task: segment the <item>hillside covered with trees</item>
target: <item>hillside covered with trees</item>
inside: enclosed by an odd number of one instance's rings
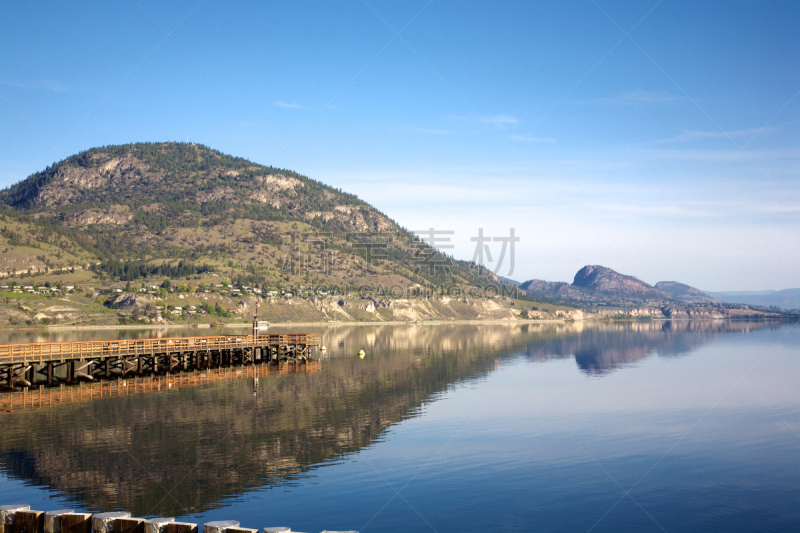
[[[355,196],[296,173],[262,165],[194,144],[172,142],[164,143],[142,143],[96,148],[74,155],[0,192],[0,245],[6,249],[0,270],[8,275],[90,265],[112,279],[133,280],[155,275],[174,277],[213,271],[246,284],[266,287],[367,285],[411,287],[474,286],[498,280],[493,274],[473,264],[456,261],[438,252],[382,213]]]

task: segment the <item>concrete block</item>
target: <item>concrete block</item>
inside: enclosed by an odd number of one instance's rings
[[[29,510],[30,506],[27,504],[13,504],[0,507],[0,533],[14,533],[14,522],[16,513],[19,511]]]
[[[44,531],[46,533],[61,533],[61,519],[62,515],[68,513],[72,513],[74,510],[65,510],[57,510],[49,511],[45,512]]]

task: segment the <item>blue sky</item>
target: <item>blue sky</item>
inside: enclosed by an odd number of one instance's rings
[[[518,237],[513,279],[569,280],[584,264],[601,264],[649,281],[678,280],[708,290],[777,289],[800,286],[800,132],[800,4],[793,2],[495,2],[452,1],[252,3],[233,6],[216,0],[163,3],[160,2],[5,3],[0,26],[0,187],[9,185],[73,153],[102,144],[189,139],[261,163],[292,169],[359,195],[410,229],[451,229],[455,256],[472,259],[478,227],[488,236],[507,236],[513,226]],[[498,273],[508,274],[508,257]]]

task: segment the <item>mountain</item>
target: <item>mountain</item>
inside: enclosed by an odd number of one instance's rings
[[[627,295],[644,298],[662,299],[669,297],[665,293],[632,276],[624,275],[605,267],[598,265],[588,265],[579,270],[574,277],[573,286],[580,287],[594,291]]]
[[[772,290],[768,291],[735,291],[713,292],[707,293],[714,297],[728,303],[752,305],[768,307],[773,306],[789,310],[794,309],[800,309],[800,288],[795,288],[776,291]]]
[[[587,265],[578,271],[574,277],[573,283],[530,280],[521,284],[521,288],[531,296],[590,307],[599,306],[615,306],[619,307],[642,306],[655,306],[697,304],[718,304],[720,301],[697,289],[678,282],[659,282],[654,287],[633,276],[625,275],[600,265]]]
[[[655,284],[655,288],[668,294],[675,300],[686,303],[719,303],[721,300],[710,295],[710,294],[685,284],[673,281],[662,281]]]
[[[37,272],[88,265],[109,279],[133,280],[157,273],[175,277],[213,271],[236,282],[269,287],[367,285],[373,287],[472,286],[498,280],[490,271],[445,256],[357,197],[291,171],[266,166],[195,144],[168,142],[131,144],[91,149],[63,160],[0,192],[0,214],[5,225],[0,228],[0,245],[6,247],[0,272],[11,273]]]

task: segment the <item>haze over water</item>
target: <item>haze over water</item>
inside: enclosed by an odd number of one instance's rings
[[[128,510],[137,516],[174,516],[193,522],[235,518],[245,527],[288,526],[297,531],[352,529],[362,531],[784,531],[800,529],[800,360],[800,328],[796,323],[683,321],[610,324],[505,324],[417,326],[363,326],[303,328],[321,332],[328,351],[320,373],[261,377],[257,395],[250,379],[157,393],[0,414],[0,502],[29,502],[34,509]],[[91,332],[81,337],[116,338],[117,332]],[[2,342],[40,340],[23,333]],[[49,340],[77,334],[51,331]],[[120,334],[142,337],[153,333],[127,331]],[[362,348],[368,353],[362,361],[355,354]]]

